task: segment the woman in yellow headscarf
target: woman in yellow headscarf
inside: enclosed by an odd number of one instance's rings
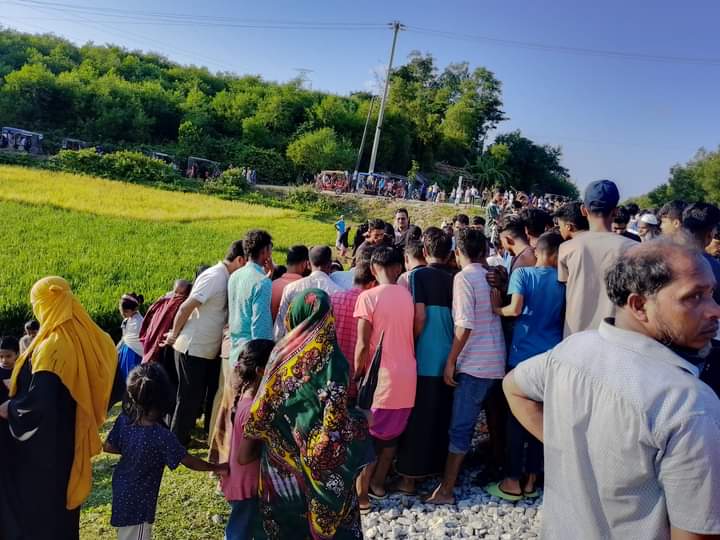
[[[2,458],[7,477],[0,489],[7,490],[5,499],[10,501],[10,508],[0,513],[4,522],[0,524],[3,536],[14,524],[19,530],[18,539],[27,540],[45,539],[76,540],[79,535],[79,507],[90,493],[92,481],[91,457],[99,453],[102,447],[98,431],[105,419],[108,402],[117,366],[117,357],[112,339],[95,324],[73,294],[67,282],[61,277],[47,277],[37,282],[30,293],[33,310],[41,326],[39,333],[15,364],[10,386],[10,399],[0,407],[0,428],[10,430],[8,456]]]

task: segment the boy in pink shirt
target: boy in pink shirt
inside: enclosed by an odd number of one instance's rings
[[[370,433],[374,440],[378,460],[365,468],[358,479],[358,494],[361,513],[369,511],[369,498],[382,499],[386,497],[384,483],[395,455],[398,439],[405,429],[415,400],[417,370],[414,351],[413,324],[414,320],[414,306],[410,292],[395,282],[402,271],[402,260],[398,251],[389,247],[378,247],[372,254],[371,269],[378,285],[361,293],[357,301],[354,315],[358,320],[358,339],[355,354],[356,380],[363,376],[382,338],[382,351],[378,383],[373,399]]]

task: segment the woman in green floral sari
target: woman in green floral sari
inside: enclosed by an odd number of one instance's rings
[[[274,349],[245,428],[245,435],[263,441],[259,495],[264,534],[270,539],[362,539],[362,532],[354,485],[361,468],[372,459],[367,420],[358,409],[348,407],[349,366],[337,344],[330,300],[326,293],[318,289],[309,289],[297,297],[291,305],[285,320],[288,334]]]

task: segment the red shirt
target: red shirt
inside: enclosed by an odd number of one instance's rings
[[[357,337],[357,318],[354,317],[354,313],[357,299],[363,290],[357,287],[354,287],[348,290],[336,293],[331,296],[332,307],[335,318],[335,324],[337,340],[341,351],[348,361],[350,368],[351,382],[354,372],[354,360]]]
[[[276,319],[280,305],[283,291],[287,285],[302,278],[302,275],[287,272],[272,282],[271,307],[271,313],[273,321]]]

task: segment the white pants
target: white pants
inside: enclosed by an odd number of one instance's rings
[[[118,528],[118,540],[152,540],[152,524],[146,523]]]

